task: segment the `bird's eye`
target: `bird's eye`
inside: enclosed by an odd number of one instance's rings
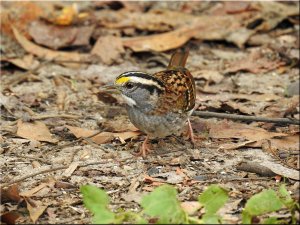
[[[125,85],[126,88],[128,89],[132,89],[134,86],[131,82],[127,82]]]

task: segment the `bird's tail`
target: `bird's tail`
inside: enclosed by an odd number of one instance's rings
[[[177,50],[177,51],[173,53],[169,62],[168,69],[170,69],[176,67],[185,67],[186,62],[189,54],[189,50]]]

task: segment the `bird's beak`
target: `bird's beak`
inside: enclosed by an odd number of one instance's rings
[[[116,85],[112,84],[108,84],[108,85],[101,86],[99,89],[99,91],[109,93],[116,94],[120,94],[120,92]]]

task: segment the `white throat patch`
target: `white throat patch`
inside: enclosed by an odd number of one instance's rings
[[[124,99],[126,103],[130,106],[135,106],[136,105],[136,101],[129,97],[123,94],[120,95],[124,98]]]

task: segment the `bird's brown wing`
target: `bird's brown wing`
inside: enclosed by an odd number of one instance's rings
[[[157,114],[164,114],[167,112],[183,112],[190,111],[195,105],[195,83],[193,77],[187,69],[178,67],[180,68],[176,68],[156,73],[152,75],[159,79],[165,84],[166,92],[159,97],[159,99],[156,110],[155,110]]]

